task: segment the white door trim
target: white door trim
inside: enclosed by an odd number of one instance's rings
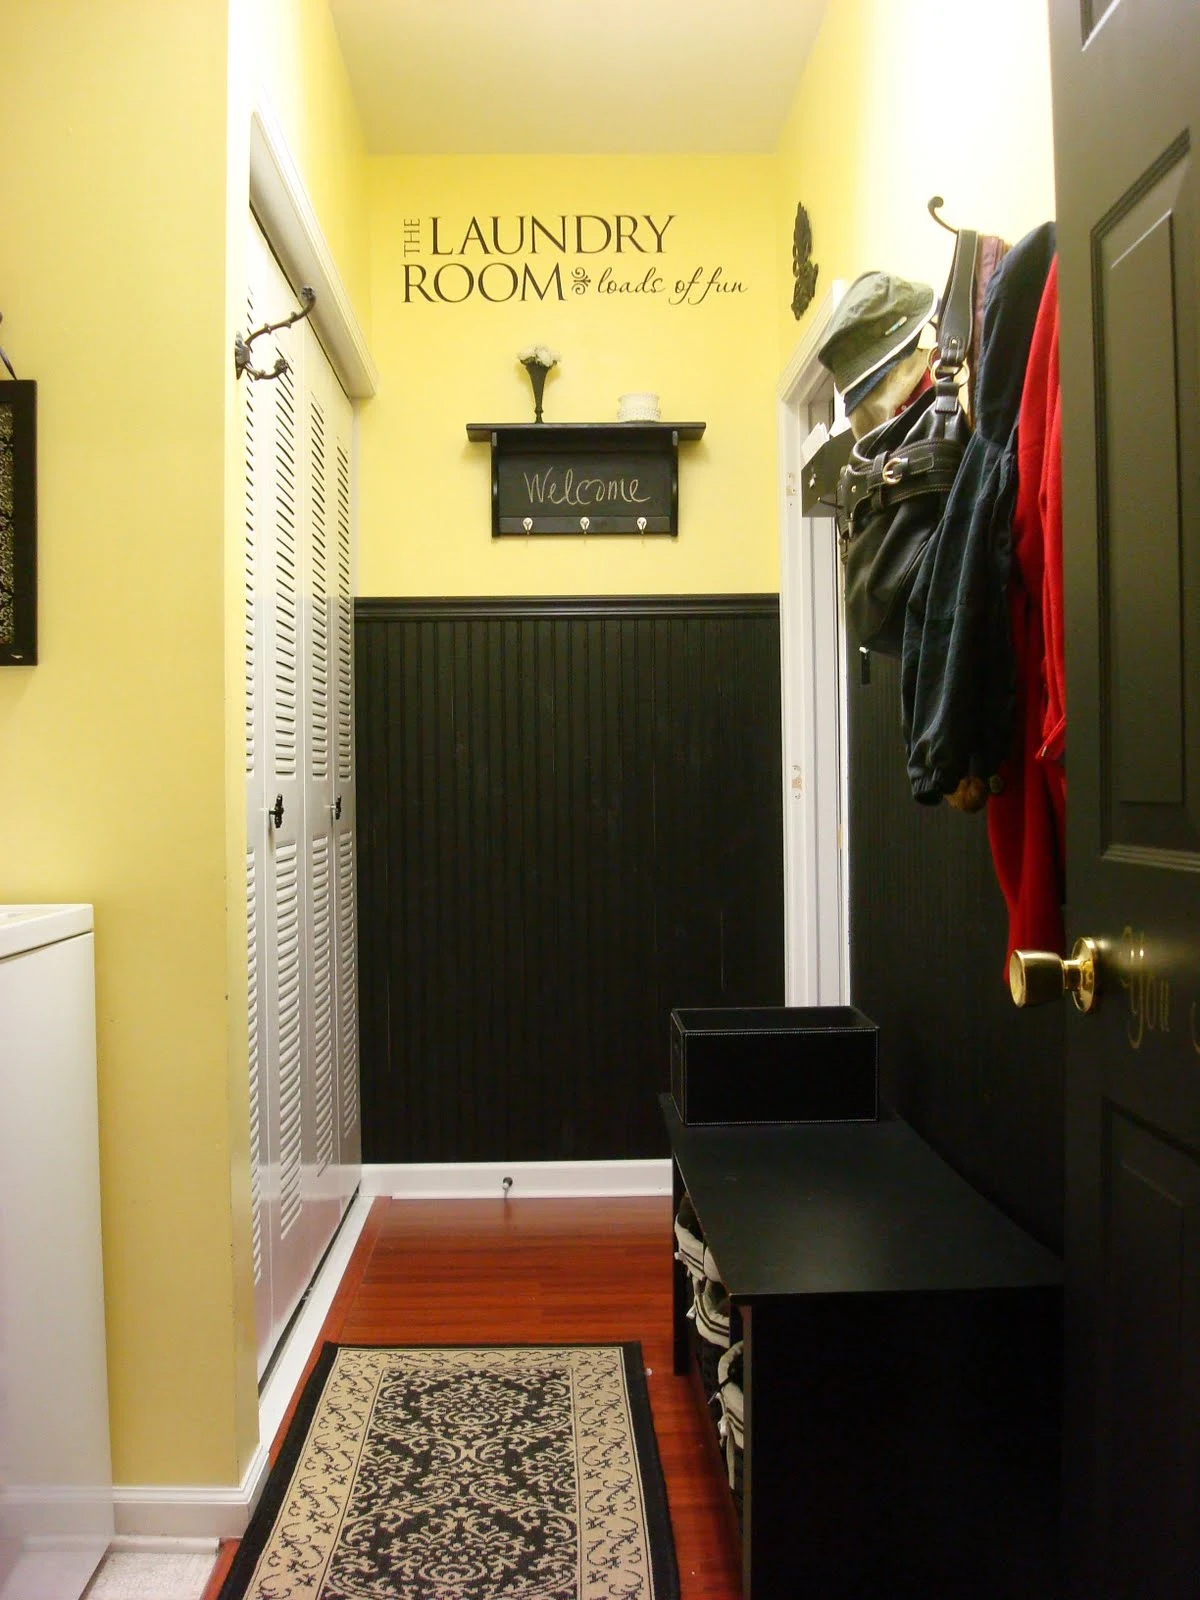
[[[803,517],[800,496],[801,446],[808,433],[808,405],[830,379],[816,355],[846,285],[836,280],[815,313],[776,385],[780,471],[779,500],[781,551],[781,651],[783,730],[786,1000],[789,1005],[839,1005],[849,1001],[849,939],[846,814],[844,642],[841,579],[833,519]]]
[[[310,200],[279,123],[270,108],[261,102],[252,112],[250,146],[250,204],[294,288],[310,284],[317,296],[311,319],[343,388],[352,400],[371,397],[378,388],[378,372]]]

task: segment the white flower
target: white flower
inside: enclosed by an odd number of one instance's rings
[[[529,346],[518,352],[518,360],[525,365],[537,365],[548,369],[559,363],[559,355],[545,345],[539,344]]]

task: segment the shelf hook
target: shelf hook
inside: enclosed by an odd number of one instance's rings
[[[316,296],[314,289],[306,285],[300,289],[302,308],[280,321],[265,324],[243,339],[235,335],[234,349],[235,359],[235,377],[239,378],[244,371],[253,379],[276,379],[291,368],[287,360],[281,353],[277,356],[274,368],[270,370],[257,368],[252,365],[251,346],[260,336],[287,328],[307,317],[315,306]]]
[[[935,194],[928,202],[927,208],[930,216],[938,226],[957,237],[960,230],[953,227],[939,215],[940,208],[945,204],[943,197]]]

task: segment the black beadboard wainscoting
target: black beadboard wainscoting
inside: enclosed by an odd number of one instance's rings
[[[776,596],[550,600],[359,600],[356,607],[360,980],[364,1160],[375,1163],[630,1158],[666,1155],[655,1095],[669,1084],[669,1012],[675,1005],[782,1004],[784,987],[779,609]]]
[[[1062,1249],[1065,1002],[1021,1012],[1012,1004],[1005,979],[1007,917],[991,864],[985,815],[917,805],[911,797],[900,725],[899,662],[876,654],[869,657],[869,682],[863,683],[858,652],[852,649],[848,681],[851,920],[851,985],[855,1003],[879,1025],[881,1093],[954,1167],[1050,1248]]]

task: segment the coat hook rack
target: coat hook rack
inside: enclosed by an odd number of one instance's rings
[[[943,197],[935,194],[928,202],[927,208],[930,216],[938,226],[957,237],[959,230],[948,223],[939,214],[940,209],[945,203]]]
[[[5,351],[0,346],[0,362],[2,362],[12,380],[17,381],[16,374],[14,369]],[[3,314],[0,312],[0,323],[3,323]]]
[[[287,360],[282,354],[277,356],[274,368],[270,370],[257,368],[252,365],[251,346],[261,336],[287,328],[307,317],[315,306],[316,296],[314,289],[306,285],[300,289],[302,308],[280,321],[266,324],[249,334],[244,340],[239,336],[235,336],[234,348],[235,362],[235,376],[239,378],[244,371],[252,379],[276,379],[291,368]]]

